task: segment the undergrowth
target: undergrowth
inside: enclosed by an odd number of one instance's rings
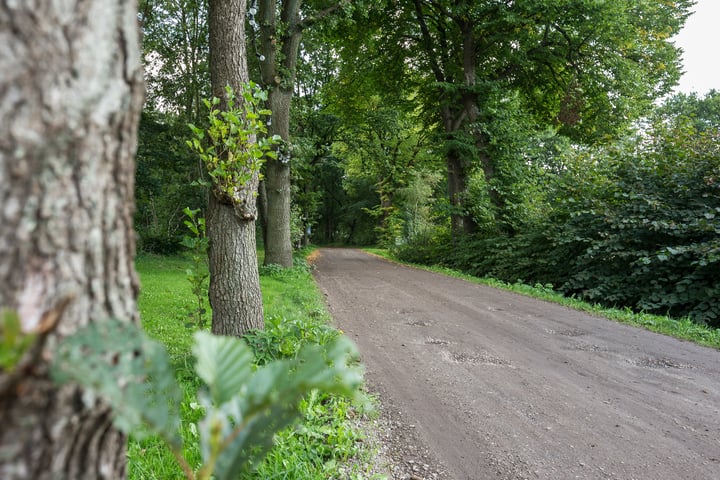
[[[354,404],[347,398],[314,392],[301,402],[302,419],[300,423],[277,434],[274,447],[252,477],[259,479],[304,479],[350,478],[355,479],[372,478],[371,458],[373,453],[363,440],[363,434],[356,420],[372,411],[367,405]],[[199,438],[195,425],[203,413],[194,396],[200,384],[193,367],[190,350],[193,330],[186,328],[185,319],[191,292],[184,273],[188,260],[181,257],[141,256],[136,263],[142,283],[139,305],[143,326],[147,333],[167,346],[184,396],[181,408],[185,456],[193,467],[200,466]],[[271,360],[294,357],[303,345],[310,343],[324,345],[338,336],[339,332],[329,325],[330,319],[305,261],[300,257],[292,269],[284,270],[273,266],[261,268],[261,282],[266,320],[266,330],[250,332],[245,338],[256,354],[256,361],[259,366]],[[142,440],[131,439],[128,447],[129,479],[182,479],[182,473],[170,452],[159,439],[149,438]]]

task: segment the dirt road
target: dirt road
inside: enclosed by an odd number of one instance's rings
[[[720,352],[539,301],[433,273],[397,265],[355,250],[322,249],[314,273],[338,326],[358,343],[371,387],[378,392],[393,427],[391,453],[407,467],[395,478],[506,479],[694,479],[720,479]]]

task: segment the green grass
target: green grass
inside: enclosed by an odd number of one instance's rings
[[[365,405],[358,405],[345,398],[314,393],[301,403],[302,419],[300,423],[278,434],[275,447],[257,470],[254,478],[279,479],[376,478],[364,473],[371,470],[372,451],[363,441],[363,433],[354,420],[368,413]],[[182,431],[185,447],[184,456],[195,469],[199,468],[201,461],[195,425],[203,413],[195,402],[195,394],[200,385],[194,371],[190,352],[193,330],[184,327],[193,302],[190,284],[185,277],[185,270],[189,265],[189,260],[179,257],[142,256],[136,261],[142,284],[139,305],[143,326],[149,335],[166,345],[185,396],[182,405]],[[324,344],[340,334],[330,326],[330,318],[307,265],[301,261],[292,269],[261,268],[261,281],[267,329],[247,336],[248,343],[255,349],[258,363],[294,356],[304,343]],[[170,451],[156,438],[142,440],[130,439],[128,450],[130,479],[178,479],[185,478]]]
[[[720,349],[720,330],[698,324],[687,318],[677,319],[669,317],[635,312],[628,308],[621,309],[605,307],[597,304],[591,304],[572,297],[567,297],[553,290],[551,285],[528,285],[521,283],[512,284],[489,278],[480,278],[442,267],[432,267],[402,262],[393,257],[387,250],[368,247],[365,251],[392,261],[470,281],[555,303],[577,310],[601,316],[616,321],[644,328],[652,331],[714,348]]]
[[[203,414],[196,406],[196,393],[201,384],[194,372],[192,357],[190,351],[192,343],[192,331],[185,327],[192,304],[192,294],[190,284],[185,277],[185,270],[190,264],[189,260],[179,257],[162,257],[151,255],[143,255],[135,262],[142,282],[138,304],[143,326],[148,335],[165,345],[177,374],[178,383],[183,393],[181,411],[183,419],[181,430],[185,445],[184,456],[193,467],[199,467],[201,463],[197,432],[194,426]],[[180,468],[172,455],[163,442],[156,438],[152,437],[139,441],[131,439],[128,446],[129,468],[129,478],[134,479],[180,479],[184,478]]]

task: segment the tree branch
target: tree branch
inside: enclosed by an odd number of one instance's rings
[[[314,24],[335,12],[336,11],[343,6],[351,4],[353,0],[342,0],[336,4],[326,8],[316,13],[315,15],[304,18],[298,22],[297,27],[302,30]]]
[[[425,18],[420,0],[414,0],[416,14],[421,30],[423,38],[423,45],[429,60],[431,69],[433,72],[438,82],[445,82],[445,77],[437,61],[432,44],[432,40]]]

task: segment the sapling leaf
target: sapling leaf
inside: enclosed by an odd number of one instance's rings
[[[242,372],[244,388],[238,389],[238,396],[223,407],[213,410],[213,415],[232,409],[234,418],[229,422],[234,425],[232,434],[225,439],[223,448],[216,460],[214,475],[218,480],[233,479],[254,466],[262,459],[272,446],[274,434],[294,422],[299,416],[298,406],[301,399],[315,389],[354,397],[362,381],[362,369],[356,362],[358,354],[354,344],[345,337],[339,337],[322,348],[316,345],[303,347],[295,359],[273,361],[249,374]],[[205,435],[211,435],[207,422],[204,429]]]
[[[195,368],[198,374],[208,387],[214,405],[221,405],[228,401],[236,395],[241,394],[241,389],[247,382],[252,370],[254,355],[251,349],[241,340],[233,337],[215,336],[206,331],[199,331],[194,334],[195,342],[192,349],[197,361]]]
[[[115,426],[125,432],[142,436],[145,431],[139,427],[147,427],[150,432],[158,434],[175,448],[179,448],[182,442],[179,432],[180,419],[179,410],[181,395],[164,346],[148,338],[140,328],[133,323],[111,319],[89,324],[63,340],[59,346],[51,369],[52,377],[60,384],[72,382],[79,384],[88,391],[102,397],[112,406]]]
[[[31,346],[36,339],[36,335],[32,333],[23,333],[19,316],[16,311],[7,309],[0,309],[0,369],[10,373],[21,360],[24,354]]]

